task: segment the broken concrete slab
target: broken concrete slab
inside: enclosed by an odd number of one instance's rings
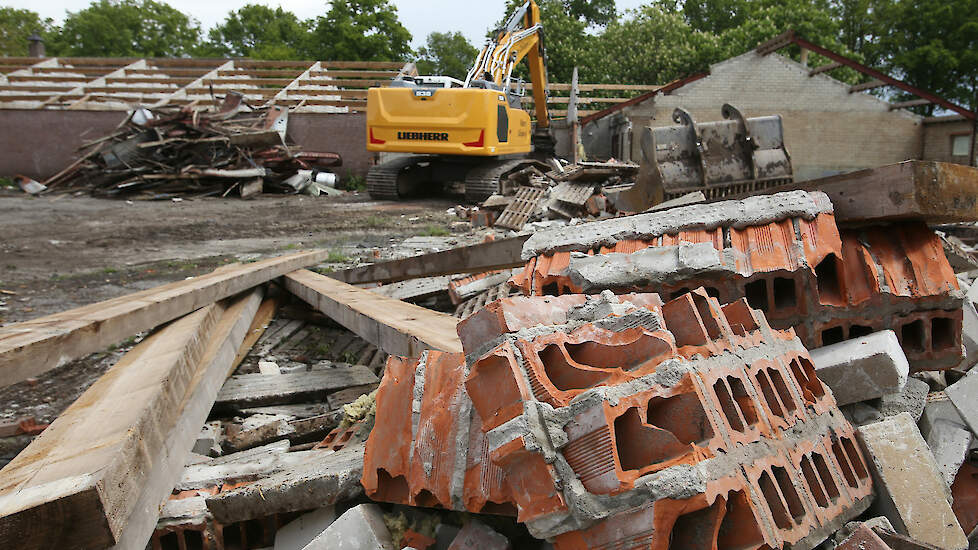
[[[874,505],[882,515],[886,516],[898,531],[915,539],[949,550],[962,550],[968,547],[968,541],[947,500],[950,494],[933,457],[909,413],[901,413],[874,424],[860,427],[857,431],[867,455],[877,495]]]
[[[249,374],[232,376],[221,389],[215,406],[220,408],[239,407],[251,407],[293,403],[300,401],[320,401],[330,392],[348,387],[380,382],[377,376],[363,365],[355,365],[348,368],[339,368],[328,370],[311,370],[303,373],[283,374],[273,376],[261,374]]]
[[[178,491],[210,488],[229,483],[234,483],[266,477],[308,461],[327,457],[330,453],[324,450],[290,451],[289,441],[279,441],[270,444],[216,458],[206,462],[186,467],[179,481],[175,487]]]
[[[884,417],[893,416],[905,412],[909,413],[915,422],[919,421],[926,403],[926,398],[930,388],[927,383],[916,378],[909,377],[901,392],[887,394],[881,397],[878,403],[878,408]]]
[[[978,372],[972,371],[968,375],[946,388],[945,392],[952,403],[973,434],[978,434]]]
[[[926,441],[936,461],[938,468],[948,487],[950,488],[967,456],[972,440],[972,434],[968,429],[945,422],[937,423],[931,430]]]
[[[294,550],[303,548],[324,531],[336,520],[336,514],[334,506],[327,506],[303,515],[283,526],[276,531],[275,538],[274,550]]]
[[[318,508],[360,496],[363,492],[360,480],[363,469],[364,444],[358,444],[333,453],[321,454],[314,459],[308,460],[253,483],[208,497],[207,506],[218,522],[225,524],[265,517],[276,513],[293,512]]]
[[[962,370],[967,370],[978,361],[978,313],[973,302],[969,299],[963,302],[962,326],[962,333],[961,338],[965,353],[965,357],[959,366]],[[971,293],[970,288],[968,294],[970,299]]]
[[[331,524],[328,528],[316,537],[305,546],[303,550],[395,550],[395,545],[391,539],[391,535],[384,522],[382,510],[375,504],[359,504],[348,510]]]
[[[891,330],[884,330],[865,336],[810,350],[810,354],[814,362],[818,378],[831,389],[838,405],[844,405],[881,397],[887,394],[900,392],[906,383],[909,375],[909,364],[895,332]]]
[[[860,525],[853,530],[852,534],[840,543],[835,546],[835,550],[892,550],[887,544],[866,525]]]
[[[464,525],[451,544],[448,550],[509,550],[511,547],[507,538],[486,525],[476,520],[472,520]]]

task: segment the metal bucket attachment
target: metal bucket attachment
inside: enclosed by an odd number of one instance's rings
[[[746,118],[735,108],[726,103],[721,109],[725,120],[697,124],[686,110],[676,108],[672,118],[680,125],[657,128],[646,128],[641,140],[643,173],[639,183],[655,203],[698,191],[703,192],[707,200],[753,192],[793,182],[793,175],[790,157],[784,145],[782,123],[780,115]]]

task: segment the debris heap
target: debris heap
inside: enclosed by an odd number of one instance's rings
[[[317,194],[336,184],[336,175],[327,171],[343,163],[337,153],[300,151],[286,143],[288,108],[275,106],[256,108],[247,107],[240,94],[231,92],[215,112],[198,109],[191,105],[178,108],[140,109],[132,113],[116,132],[90,143],[90,149],[77,161],[45,182],[46,190],[35,186],[36,192],[65,191],[86,191],[97,197],[124,197],[167,198],[179,196],[226,196],[232,193],[244,197],[264,192]]]

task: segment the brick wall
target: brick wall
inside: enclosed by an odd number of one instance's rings
[[[697,122],[721,120],[720,107],[725,103],[731,103],[747,116],[779,114],[783,120],[786,145],[791,156],[797,181],[918,158],[922,155],[923,118],[903,110],[890,111],[888,103],[866,93],[848,93],[849,86],[824,74],[808,77],[809,68],[777,54],[761,56],[752,51],[711,66],[711,75],[691,83],[666,96],[658,96],[626,110],[636,132],[647,126],[673,126],[671,115],[676,106],[689,110]],[[632,138],[632,159],[640,159],[639,139]]]
[[[930,160],[963,164],[968,164],[970,160],[968,155],[958,156],[952,154],[952,136],[959,135],[971,136],[973,129],[973,122],[966,120],[958,115],[925,120],[923,130],[923,160]]]
[[[77,148],[85,142],[109,134],[127,116],[122,111],[0,110],[0,178],[21,174],[40,180],[48,178],[74,161]],[[292,114],[289,123],[289,138],[306,151],[332,151],[343,155],[343,166],[337,170],[342,178],[350,174],[365,176],[374,156],[366,150],[365,115],[361,113],[341,114],[311,113]]]

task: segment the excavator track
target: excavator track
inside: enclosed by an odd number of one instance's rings
[[[400,157],[372,166],[368,171],[366,181],[368,193],[373,200],[398,200],[401,196],[398,184],[399,177],[405,169],[427,159],[423,156]]]
[[[508,173],[520,168],[521,166],[539,164],[529,159],[517,159],[504,161],[488,162],[468,171],[465,178],[465,199],[471,203],[480,203],[484,201],[491,195],[499,191],[499,179]]]

